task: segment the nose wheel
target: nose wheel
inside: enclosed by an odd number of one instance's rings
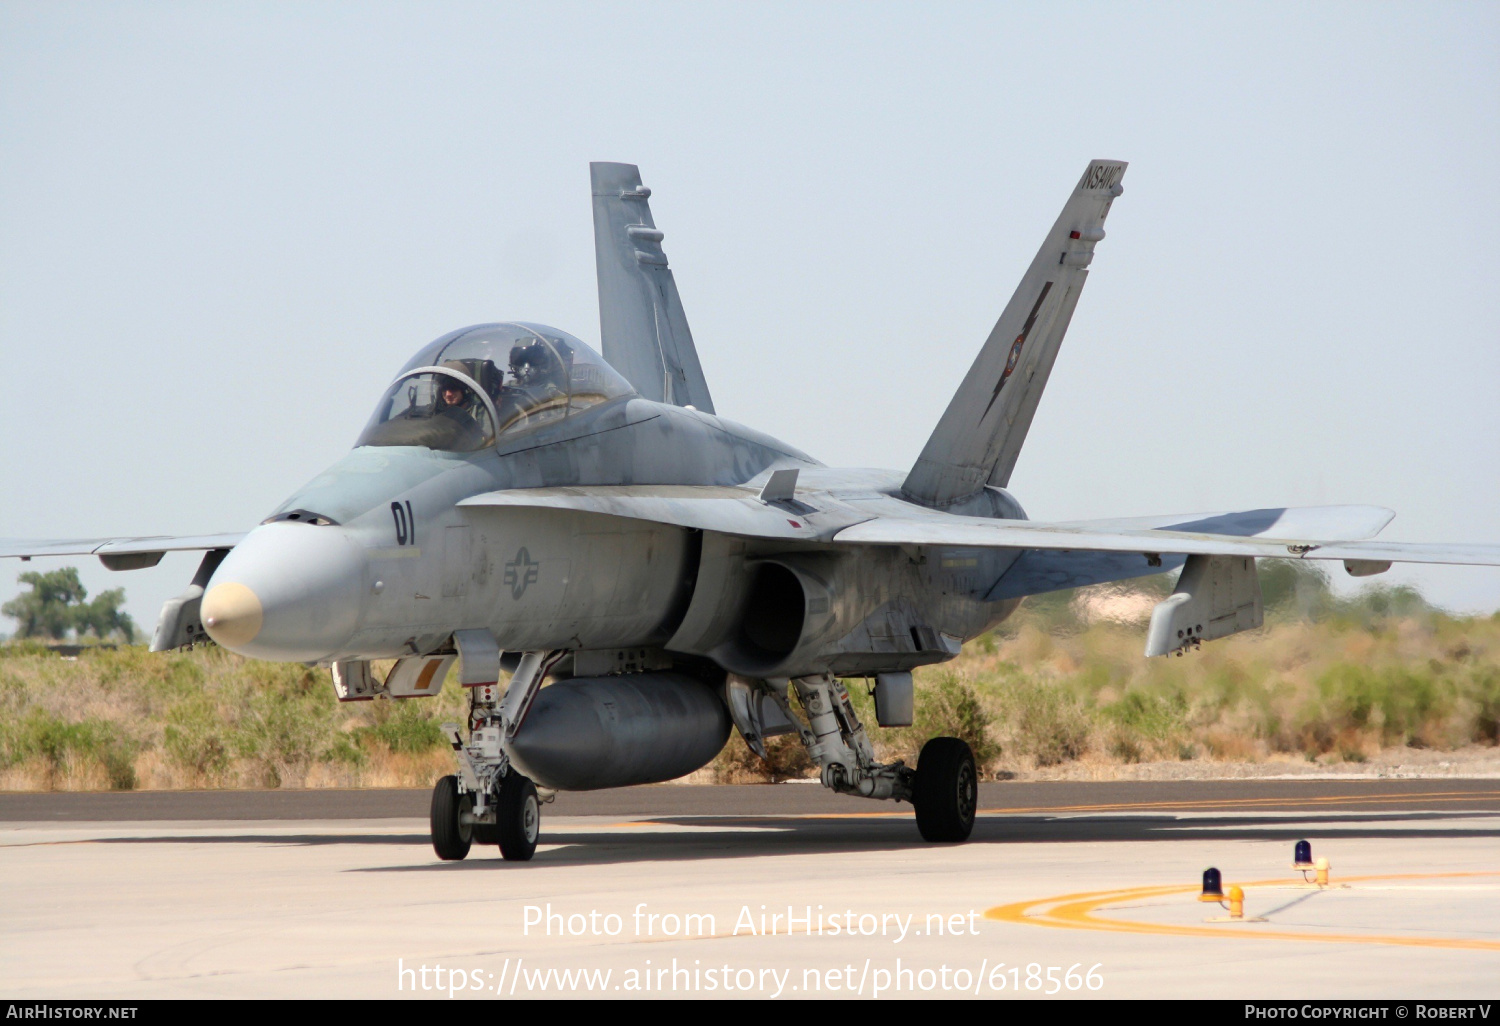
[[[439,780],[434,788],[431,805],[431,836],[434,849],[439,858],[446,861],[457,861],[466,858],[474,844],[497,844],[504,859],[511,861],[528,861],[534,856],[540,833],[541,803],[534,784],[530,779],[512,769],[501,780],[498,791],[491,802],[495,819],[494,823],[474,823],[474,797],[460,791],[457,776],[447,776]]]
[[[460,793],[456,776],[450,775],[442,778],[436,783],[432,794],[430,824],[433,847],[439,858],[446,861],[456,861],[464,859],[470,851],[473,839],[473,828],[464,815],[472,812],[472,800],[469,795]]]
[[[528,861],[533,857],[538,842],[541,814],[541,804],[535,787],[532,781],[512,768],[501,781],[496,812],[497,816],[495,830],[502,857],[511,861]]]
[[[967,840],[972,831],[977,810],[977,770],[971,747],[960,738],[940,737],[929,740],[921,750],[913,784],[912,802],[920,835],[929,842],[961,842]]]

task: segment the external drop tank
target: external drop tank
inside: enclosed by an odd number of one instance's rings
[[[728,739],[732,723],[723,700],[712,686],[681,673],[661,672],[563,680],[542,688],[508,748],[513,765],[539,785],[560,790],[590,790],[659,782],[686,775],[712,761]]]

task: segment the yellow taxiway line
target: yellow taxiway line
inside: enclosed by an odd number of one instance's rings
[[[1327,808],[1331,805],[1354,805],[1407,800],[1441,803],[1488,800],[1500,802],[1500,790],[1477,792],[1420,792],[1335,796],[1311,796],[1303,798],[1252,798],[1210,799],[1059,806],[1012,807],[979,809],[976,814],[982,816],[1033,814],[1143,811],[1238,811],[1262,808]],[[755,813],[739,814],[685,813],[680,816],[662,817],[609,824],[614,827],[637,825],[668,825],[661,822],[662,818],[711,820],[820,820],[875,819],[912,816],[913,812],[908,807],[896,810],[837,813]]]
[[[1060,806],[1000,808],[981,810],[981,814],[1010,814],[1060,812],[1080,812],[1183,809],[1188,810],[1226,808],[1236,809],[1275,806],[1302,807],[1325,807],[1331,804],[1365,804],[1398,800],[1415,800],[1451,802],[1500,799],[1500,790],[1477,792],[1416,792],[1335,796],[1312,796],[1301,798],[1251,798],[1211,799]]]
[[[1500,941],[1477,939],[1368,934],[1331,933],[1318,931],[1261,929],[1258,925],[1230,924],[1223,926],[1162,924],[1103,917],[1097,913],[1112,905],[1158,897],[1194,893],[1197,886],[1175,885],[1076,893],[994,907],[984,912],[986,919],[1059,928],[1176,936],[1307,941],[1331,943],[1355,943],[1500,951]],[[1455,879],[1481,877],[1500,877],[1500,871],[1414,874],[1395,874],[1341,877],[1340,882]],[[1286,879],[1256,881],[1239,886],[1249,889],[1287,886]]]

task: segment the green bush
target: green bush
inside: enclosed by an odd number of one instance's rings
[[[939,736],[956,737],[968,743],[981,770],[1001,754],[1001,747],[993,738],[990,731],[992,719],[973,686],[951,672],[942,674],[935,682],[917,689],[915,700],[915,728],[922,739]]]
[[[377,710],[377,715],[388,711],[375,726],[356,729],[355,734],[356,740],[376,743],[395,753],[418,753],[442,747],[448,744],[439,722],[414,699],[391,703],[381,703],[386,709]]]
[[[1500,666],[1492,665],[1471,668],[1463,689],[1462,702],[1467,706],[1466,729],[1462,732],[1464,740],[1489,745],[1500,745]]]
[[[1322,722],[1321,737],[1345,739],[1362,734],[1381,744],[1429,746],[1444,743],[1444,723],[1451,708],[1451,684],[1429,673],[1407,667],[1374,668],[1345,662],[1329,669],[1317,681],[1319,701],[1309,712]]]
[[[8,658],[15,659],[42,656],[56,658],[45,642],[32,638],[20,637],[11,639],[0,644],[0,658]]]
[[[210,778],[217,778],[227,770],[233,747],[232,732],[219,714],[218,710],[206,695],[201,695],[173,707],[167,714],[162,744],[169,757],[179,764]]]
[[[40,756],[54,773],[61,771],[69,755],[96,760],[103,766],[112,788],[119,790],[133,789],[136,784],[134,765],[136,746],[115,724],[91,718],[71,723],[39,709],[33,709],[24,719],[9,726],[0,737],[0,765],[11,765]]]
[[[1147,755],[1182,757],[1188,731],[1186,719],[1187,705],[1180,691],[1162,694],[1133,689],[1116,701],[1101,708],[1099,712],[1102,719],[1114,725],[1112,751],[1126,762],[1137,762]]]
[[[1056,684],[1020,677],[1006,682],[999,689],[1002,721],[1009,724],[1013,747],[1021,754],[1028,755],[1041,767],[1053,766],[1078,759],[1088,750],[1093,724],[1089,711],[1077,696]]]

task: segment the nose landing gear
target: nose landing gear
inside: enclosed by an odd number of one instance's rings
[[[450,775],[439,779],[432,793],[430,822],[433,847],[439,858],[446,861],[463,860],[469,853],[473,839],[472,811],[473,805],[470,795],[460,793],[456,776]]]
[[[434,849],[439,858],[446,861],[463,860],[470,852],[473,844],[498,845],[503,858],[510,861],[528,861],[534,856],[539,836],[541,800],[532,781],[512,768],[500,781],[498,794],[491,794],[488,801],[490,822],[481,819],[485,814],[475,812],[474,794],[459,790],[459,779],[452,775],[441,778],[434,787],[431,805],[431,836]]]
[[[533,856],[538,842],[541,812],[541,803],[532,781],[512,768],[502,780],[496,806],[496,840],[504,859],[515,861],[529,861]]]
[[[504,860],[527,861],[533,857],[538,843],[542,800],[534,783],[510,764],[506,746],[519,727],[547,671],[563,653],[527,652],[523,656],[502,699],[497,683],[474,686],[471,692],[470,733],[467,744],[460,736],[456,723],[442,726],[459,761],[459,776],[444,776],[434,788],[431,807],[431,833],[434,850],[440,859],[451,861],[465,859],[473,843],[497,844]]]

